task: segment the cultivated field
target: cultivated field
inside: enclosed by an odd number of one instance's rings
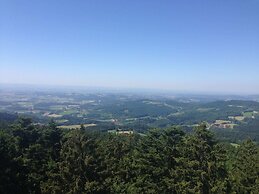
[[[63,126],[58,126],[58,128],[65,129],[79,129],[81,126],[82,125],[61,125]],[[84,124],[83,126],[86,127],[92,127],[97,125],[95,124]]]

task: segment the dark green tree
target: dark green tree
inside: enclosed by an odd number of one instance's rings
[[[24,168],[18,157],[19,155],[15,142],[15,140],[13,136],[1,130],[0,131],[0,193],[25,193],[27,192],[26,173],[23,172]]]
[[[176,189],[177,181],[176,170],[180,164],[178,160],[180,156],[179,146],[180,146],[184,133],[180,130],[174,128],[164,129],[165,130],[158,129],[150,130],[146,137],[142,137],[140,142],[137,146],[133,156],[132,168],[135,173],[135,177],[133,177],[129,186],[128,187],[128,193],[157,193],[162,192],[171,193],[175,193],[177,188]]]
[[[250,194],[254,194],[258,193],[259,189],[259,150],[255,143],[251,140],[249,139],[245,141],[244,141],[237,150],[236,157],[233,166],[232,170],[232,174],[233,184],[234,182],[233,190],[238,193],[245,194],[249,193]]]
[[[205,124],[201,124],[200,126],[195,129],[194,134],[187,136],[185,139],[184,145],[182,147],[184,157],[181,160],[183,167],[179,169],[178,176],[183,177],[179,184],[178,193],[199,193],[203,194],[218,193],[229,193],[229,187],[228,174],[225,166],[226,160],[226,155],[225,151],[221,145],[217,143],[213,137],[213,134],[207,129]]]
[[[100,192],[98,170],[98,165],[96,162],[96,149],[95,140],[91,136],[80,130],[74,130],[67,134],[67,138],[63,144],[61,150],[59,167],[60,173],[59,182],[56,184],[59,184],[58,191],[55,192],[66,193],[96,193]]]
[[[104,187],[106,188],[106,193],[125,193],[126,191],[127,184],[133,175],[131,167],[132,163],[132,153],[136,144],[138,138],[134,135],[123,135],[109,134],[102,137],[98,143],[98,150],[101,170],[99,172],[102,178]]]

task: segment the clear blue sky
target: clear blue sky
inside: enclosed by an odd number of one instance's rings
[[[240,93],[259,93],[259,0],[144,0],[0,0],[0,83],[19,83],[51,85],[66,85],[116,87],[121,88],[149,88],[188,91],[194,91]]]

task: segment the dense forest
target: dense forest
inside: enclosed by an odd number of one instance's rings
[[[248,138],[241,145],[219,142],[211,131],[207,130],[204,124],[197,127],[190,133],[186,134],[178,127],[172,127],[164,129],[153,129],[144,134],[135,133],[130,135],[110,133],[90,130],[83,128],[70,130],[57,128],[55,123],[51,122],[47,125],[36,125],[28,118],[21,118],[17,119],[10,117],[8,123],[1,122],[0,139],[0,193],[135,193],[200,193],[204,194],[217,193],[259,193],[259,149],[257,144]]]

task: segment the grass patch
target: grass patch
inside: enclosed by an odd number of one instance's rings
[[[241,145],[234,143],[230,143],[230,145],[236,148],[237,148]]]
[[[58,118],[62,117],[62,115],[56,114],[51,114],[47,115],[48,117],[53,118]]]
[[[78,129],[82,126],[80,125],[61,125],[63,126],[58,126],[58,128],[63,129]],[[96,126],[96,124],[84,124],[84,127],[89,127]]]
[[[77,112],[76,110],[67,110],[62,112],[59,114],[64,115],[69,115],[74,113],[78,113]]]
[[[68,122],[69,121],[65,119],[61,119],[59,120],[55,120],[56,123],[60,124]]]
[[[214,108],[198,108],[197,111],[202,112],[208,112],[214,110]]]
[[[243,116],[235,116],[235,120],[240,121],[242,121],[246,118]]]
[[[224,120],[217,120],[216,119],[215,124],[230,124],[231,122],[232,121]]]
[[[52,110],[62,110],[66,107],[63,105],[52,105],[54,106],[50,106],[49,109]]]

